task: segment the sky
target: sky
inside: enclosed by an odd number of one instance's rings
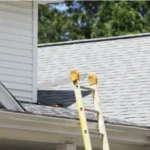
[[[68,7],[65,5],[67,4],[62,3],[55,5],[53,5],[53,4],[49,6],[55,8],[62,12],[63,11],[65,11]]]
[[[68,8],[64,3],[61,3],[55,7],[61,11],[64,11]]]

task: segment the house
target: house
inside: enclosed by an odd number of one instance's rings
[[[150,100],[150,85],[149,87],[150,80],[150,71],[149,53],[150,43],[149,44],[150,37],[150,33],[147,34],[141,34],[137,35],[123,36],[108,38],[93,39],[87,40],[81,40],[48,44],[40,44],[38,50],[38,82],[51,81],[62,78],[67,77],[71,69],[71,68],[76,69],[83,73],[88,72],[86,73],[92,72],[96,73],[98,77],[98,81],[99,91],[102,102],[102,106],[104,114],[108,117],[126,121],[137,124],[143,126],[150,126],[150,117],[149,112]],[[44,90],[38,92],[38,97],[42,104],[51,105],[55,102],[62,103],[64,107],[74,108],[76,109],[74,97],[74,93],[69,89],[73,89],[71,84],[64,84],[57,86],[51,87],[49,91],[42,91]],[[90,95],[88,92],[84,92],[83,95],[85,97],[84,101],[86,106],[92,108],[93,106],[90,100]],[[80,82],[86,85],[86,81]]]
[[[150,149],[150,121],[149,108],[150,104],[149,100],[150,96],[149,92],[150,88],[149,71],[149,50],[150,46],[149,41],[150,34],[144,34],[102,39],[84,40],[78,41],[39,45],[37,52],[37,27],[38,1],[0,1],[0,80],[2,84],[0,87],[0,101],[1,105],[0,114],[0,149],[23,150],[29,149],[44,150],[84,150],[77,113],[74,105],[75,103],[72,87],[70,83],[42,90],[37,88],[37,82],[40,83],[44,81],[62,78],[69,76],[69,71],[75,68],[82,72],[97,72],[99,81],[99,89],[102,101],[102,104],[111,150],[146,150]],[[87,113],[90,131],[97,131],[95,116],[91,113]],[[100,149],[101,144],[97,135],[92,135],[91,137],[94,150]],[[85,97],[85,105],[88,107],[93,107],[88,92],[82,93]],[[56,103],[61,103],[63,108],[50,106]],[[19,111],[11,110],[19,108]],[[38,3],[47,3],[43,1]],[[10,98],[12,101],[9,103]],[[13,109],[7,109],[11,107]]]
[[[1,47],[0,51],[1,55],[0,60],[0,76],[1,80],[9,90],[18,100],[28,102],[35,103],[37,99],[36,78],[37,71],[36,70],[36,66],[37,66],[36,62],[37,48],[37,23],[38,3],[36,2],[23,2],[5,1],[1,1],[0,4],[0,47]]]
[[[112,125],[126,126],[128,131],[122,131],[126,134],[129,134],[128,140],[131,142],[132,140],[132,136],[138,132],[136,131],[132,133],[131,132],[130,128],[135,127],[148,129],[149,132],[150,120],[150,115],[149,111],[150,101],[149,102],[150,96],[150,77],[149,79],[150,71],[150,63],[149,59],[150,55],[149,50],[150,46],[149,39],[150,41],[150,36],[149,32],[144,34],[140,34],[107,38],[94,39],[86,40],[80,40],[64,42],[44,44],[40,44],[38,50],[38,82],[41,83],[47,81],[52,81],[56,79],[64,78],[68,75],[71,68],[76,69],[83,73],[86,72],[93,72],[97,74],[98,78],[98,83],[100,96],[102,103],[102,108],[105,121]],[[68,108],[74,110],[76,109],[75,102],[74,94],[72,90],[72,85],[67,82],[67,84],[61,84],[57,86],[49,87],[51,88],[43,90],[38,90],[38,100],[41,104],[48,105],[52,105],[55,103],[59,103],[63,105],[63,107]],[[93,109],[92,99],[89,94],[90,93],[84,91],[83,93],[85,107]],[[138,139],[138,143],[126,143],[127,148],[119,147],[119,149],[131,149],[127,146],[135,145],[135,149],[140,148],[140,146],[136,147],[140,143]],[[64,117],[75,117],[76,115],[65,114],[61,113],[60,115]],[[96,119],[90,114],[88,114],[88,119],[93,121]],[[83,85],[87,86],[85,81],[80,81]],[[127,140],[121,141],[116,141],[123,144]],[[133,137],[134,141],[138,136]],[[147,148],[144,145],[141,149]],[[120,136],[121,132],[116,135]],[[125,137],[125,135],[121,135],[121,137]],[[108,131],[108,137],[109,135],[109,129]],[[116,147],[113,149],[117,149]]]

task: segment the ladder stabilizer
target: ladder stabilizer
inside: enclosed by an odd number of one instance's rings
[[[94,91],[94,89],[88,87],[82,86],[80,86],[80,88],[86,90],[90,91]]]

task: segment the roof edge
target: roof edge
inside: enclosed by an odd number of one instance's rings
[[[83,145],[81,142],[80,138],[81,134],[80,130],[79,121],[75,120],[65,120],[67,119],[49,117],[34,115],[21,113],[9,112],[4,111],[0,110],[0,120],[1,118],[0,127],[0,138],[4,138],[21,140],[25,140],[32,141],[58,143],[63,143],[67,141],[65,140],[69,141],[67,137],[69,137],[70,142],[77,142],[74,144],[82,146]],[[106,128],[109,133],[109,140],[112,141],[121,142],[125,142],[129,144],[134,144],[138,143],[138,145],[149,145],[149,135],[150,131],[149,129],[133,127],[131,126],[129,127],[117,125],[108,124],[107,123]],[[96,125],[97,124],[92,122],[88,122],[89,129],[92,131],[96,131],[98,130]],[[96,140],[94,147],[99,147],[99,137],[100,136],[96,135],[91,136]],[[23,135],[20,139],[20,135]],[[7,132],[10,131],[12,132]]]
[[[79,40],[67,41],[62,42],[52,43],[38,44],[38,47],[46,47],[55,46],[64,45],[77,44],[91,42],[105,41],[118,40],[122,39],[135,38],[145,37],[150,36],[150,31],[149,33],[135,34],[126,35],[122,36],[109,37],[105,38],[107,37],[103,38],[88,39]]]

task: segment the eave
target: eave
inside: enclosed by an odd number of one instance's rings
[[[59,118],[50,117],[33,115],[34,114],[29,114],[10,112],[0,110],[0,139],[7,139],[11,140],[11,139],[27,141],[39,142],[48,143],[73,143],[79,146],[83,146],[81,134],[80,129],[79,122],[78,120],[74,120]],[[110,143],[111,147],[115,147],[114,143],[118,143],[134,145],[145,146],[150,146],[150,141],[149,137],[150,133],[150,129],[144,128],[140,128],[128,126],[125,126],[108,124],[106,126]],[[93,147],[98,148],[100,147],[99,135],[92,135],[91,137],[92,139]],[[89,122],[89,130],[97,132],[97,130],[96,123],[92,122]]]

